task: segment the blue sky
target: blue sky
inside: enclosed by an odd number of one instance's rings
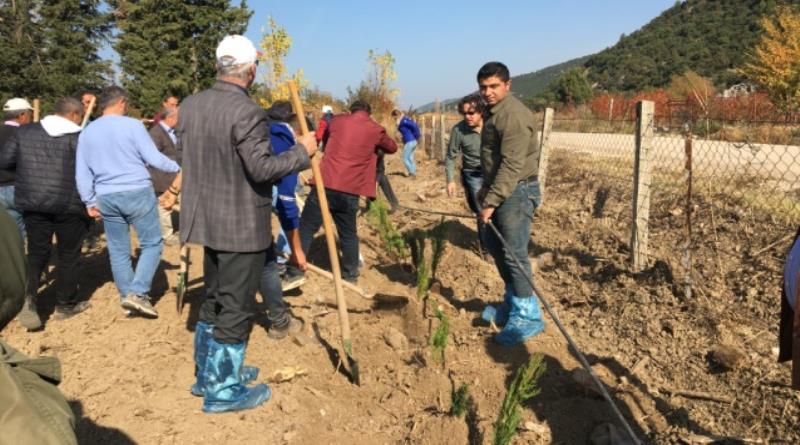
[[[475,89],[475,74],[484,61],[497,60],[507,63],[513,75],[529,72],[601,50],[617,42],[621,34],[631,33],[674,4],[676,0],[555,0],[458,1],[442,0],[406,0],[389,2],[380,0],[316,1],[305,0],[273,1],[249,0],[249,7],[255,11],[245,34],[258,44],[271,14],[293,39],[293,45],[286,61],[290,72],[302,67],[311,83],[340,97],[345,96],[347,86],[356,86],[367,72],[367,53],[369,49],[388,50],[395,56],[401,105],[405,107],[422,105],[435,99],[457,97]]]

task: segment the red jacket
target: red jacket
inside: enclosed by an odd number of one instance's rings
[[[324,156],[321,162],[321,171],[325,188],[355,195],[370,197],[376,197],[376,175],[377,149],[387,153],[394,153],[398,150],[395,141],[388,136],[384,128],[376,122],[365,112],[358,111],[351,114],[338,115],[333,118],[328,125],[323,139],[325,143]]]

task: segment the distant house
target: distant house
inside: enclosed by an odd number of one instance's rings
[[[721,93],[721,97],[726,98],[738,97],[743,96],[747,96],[756,91],[756,89],[754,85],[747,83],[740,83],[732,86],[725,90]]]

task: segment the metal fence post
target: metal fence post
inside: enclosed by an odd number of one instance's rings
[[[540,148],[538,178],[540,187],[542,203],[544,201],[546,185],[546,180],[549,156],[549,150],[550,146],[549,141],[553,125],[554,111],[552,108],[545,108],[540,143]]]
[[[649,217],[651,173],[650,159],[654,129],[654,103],[650,101],[639,101],[637,105],[637,119],[635,141],[635,155],[633,193],[631,239],[630,247],[633,271],[638,272],[648,266],[649,253],[648,247],[649,233],[648,225]]]

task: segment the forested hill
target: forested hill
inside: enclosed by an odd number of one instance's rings
[[[678,2],[646,25],[628,36],[623,35],[617,44],[590,57],[584,65],[588,70],[589,80],[596,84],[596,89],[614,91],[641,91],[649,88],[665,86],[673,75],[692,70],[713,80],[719,86],[729,86],[742,80],[734,70],[741,66],[758,39],[761,31],[760,21],[765,14],[773,14],[779,5],[793,3],[785,0],[688,0],[683,2]]]

